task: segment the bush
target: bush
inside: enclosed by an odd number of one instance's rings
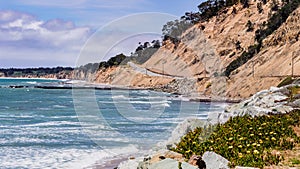
[[[244,116],[242,117],[236,117],[232,118],[224,124],[219,124],[215,126],[209,126],[205,128],[197,128],[185,135],[173,150],[184,155],[185,158],[189,159],[193,154],[202,155],[206,151],[214,151],[230,161],[231,166],[237,166],[235,165],[254,167],[261,167],[265,166],[276,165],[283,160],[283,156],[278,152],[281,150],[291,150],[296,144],[300,142],[300,138],[295,133],[291,126],[300,126],[300,109],[283,115],[269,115],[257,117]]]
[[[291,76],[286,77],[283,81],[282,81],[279,83],[277,87],[280,87],[288,85],[293,83],[294,80],[293,79]]]

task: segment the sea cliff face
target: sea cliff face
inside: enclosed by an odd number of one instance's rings
[[[98,71],[95,80],[101,82],[132,86],[138,86],[154,88],[167,88],[167,90],[181,93],[179,88],[180,78],[193,79],[195,85],[189,89],[191,95],[195,94],[208,97],[217,96],[238,100],[247,98],[259,91],[268,89],[272,86],[276,86],[290,74],[300,75],[299,25],[300,7],[292,12],[284,22],[261,42],[259,50],[250,57],[242,64],[232,71],[229,76],[224,76],[224,72],[227,67],[241,56],[248,52],[258,45],[257,36],[258,32],[268,28],[267,26],[273,16],[278,12],[271,9],[273,2],[269,1],[262,7],[262,11],[258,10],[259,1],[249,1],[249,8],[244,8],[241,4],[235,5],[224,10],[219,15],[208,20],[194,25],[183,34],[179,43],[175,44],[169,40],[165,41],[163,46],[155,53],[151,56],[149,60],[143,64],[138,66],[157,73],[166,75],[163,77],[157,77],[137,72],[129,66],[121,67],[117,68],[113,67],[105,70]],[[284,2],[278,0],[278,5],[279,9],[284,6]],[[250,21],[251,30],[247,29]]]

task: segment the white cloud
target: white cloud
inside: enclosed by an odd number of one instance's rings
[[[80,9],[87,8],[96,8],[115,9],[123,9],[128,8],[132,9],[138,7],[142,4],[146,4],[149,2],[146,0],[128,0],[124,1],[106,0],[71,0],[73,1],[67,0],[40,0],[25,0],[23,1],[17,1],[25,5],[42,6],[50,7],[65,8],[73,8],[71,9],[78,8],[82,8]]]
[[[64,57],[68,56],[69,64],[73,64],[82,46],[91,34],[91,28],[87,27],[76,27],[74,23],[70,21],[65,21],[57,19],[46,21],[39,20],[35,17],[29,14],[15,11],[0,11],[0,44],[1,52],[0,57],[7,60],[8,58],[15,59],[19,58],[23,59],[27,57],[28,61],[33,59],[40,60],[49,60],[52,64],[55,60],[59,66],[61,60],[66,65],[66,60]],[[70,60],[70,54],[72,54],[73,60]],[[49,57],[50,54],[53,57]]]

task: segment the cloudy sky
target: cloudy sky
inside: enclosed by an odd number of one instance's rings
[[[138,41],[145,41],[159,37],[159,32],[164,22],[181,16],[187,11],[197,11],[197,6],[202,1],[198,0],[174,0],[170,1],[164,0],[124,0],[120,1],[112,0],[8,0],[1,0],[0,5],[0,67],[35,67],[74,66],[87,55],[92,56],[99,60],[106,59],[115,53],[119,53],[123,51],[125,54],[134,49]],[[148,13],[145,15],[140,13]]]

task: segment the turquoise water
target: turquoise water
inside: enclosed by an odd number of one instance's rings
[[[205,119],[209,111],[217,111],[221,109],[220,105],[215,104],[185,102],[169,94],[143,90],[135,90],[131,91],[119,90],[112,91],[108,90],[87,91],[83,90],[78,91],[74,91],[66,89],[59,89],[53,90],[32,88],[36,85],[50,85],[61,83],[56,80],[26,79],[0,79],[0,168],[6,169],[11,168],[90,168],[96,163],[100,163],[123,155],[135,153],[148,149],[160,141],[166,140],[169,136],[174,127],[186,117],[196,117]],[[12,85],[21,85],[28,86],[28,88],[7,88]],[[92,97],[86,93],[93,93]],[[94,102],[89,101],[90,98],[94,99]]]

